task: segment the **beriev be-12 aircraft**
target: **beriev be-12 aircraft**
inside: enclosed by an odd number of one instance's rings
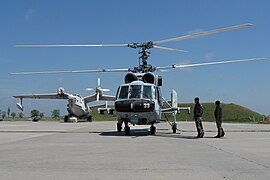
[[[20,102],[15,105],[18,107],[22,112],[24,108],[23,105],[23,99],[29,98],[32,99],[66,99],[67,101],[67,109],[68,113],[69,114],[64,117],[64,122],[70,122],[71,120],[77,122],[77,118],[81,119],[85,119],[90,122],[92,121],[91,108],[95,106],[88,106],[87,103],[88,103],[101,100],[108,101],[113,101],[115,98],[115,96],[105,95],[103,93],[104,91],[108,91],[108,89],[104,89],[100,87],[100,79],[98,79],[98,85],[95,90],[95,94],[89,96],[83,97],[81,95],[68,93],[63,88],[59,88],[57,92],[57,93],[35,94],[15,95],[14,98],[19,98]]]
[[[39,74],[52,74],[75,73],[107,72],[127,72],[124,78],[124,84],[119,85],[114,101],[115,111],[118,116],[117,127],[119,133],[122,129],[123,122],[125,126],[124,128],[126,136],[130,134],[130,129],[129,124],[138,125],[150,125],[150,132],[153,136],[156,132],[155,124],[160,122],[162,113],[172,113],[173,117],[173,122],[171,123],[173,133],[176,133],[177,126],[176,121],[176,114],[182,109],[178,106],[177,99],[177,95],[176,91],[172,90],[170,102],[164,100],[161,94],[162,77],[153,73],[156,71],[162,71],[174,68],[181,68],[203,66],[221,64],[244,62],[263,60],[267,58],[255,58],[210,62],[184,65],[174,64],[169,66],[159,67],[154,67],[148,63],[148,58],[150,54],[150,49],[154,48],[164,50],[179,52],[185,52],[187,51],[158,46],[161,44],[174,41],[179,41],[199,37],[205,36],[226,31],[239,29],[251,26],[253,24],[242,24],[244,25],[239,25],[192,34],[158,41],[150,41],[143,43],[117,44],[88,44],[80,45],[82,44],[72,45],[17,45],[14,47],[123,47],[138,48],[140,56],[139,57],[140,62],[137,67],[125,69],[107,69],[87,70],[65,71],[30,72],[10,73],[14,75]],[[164,108],[163,103],[166,103],[168,108]],[[182,108],[187,110],[189,108]]]

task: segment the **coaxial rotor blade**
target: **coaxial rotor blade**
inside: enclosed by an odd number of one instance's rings
[[[56,45],[48,44],[46,45],[37,44],[33,45],[16,45],[13,47],[24,48],[31,48],[38,47],[36,48],[41,47],[41,48],[45,47],[128,47],[128,44],[76,44],[70,45],[66,44],[68,45],[60,44]]]
[[[203,66],[212,65],[221,64],[234,63],[243,62],[254,61],[265,60],[269,60],[266,58],[252,58],[250,59],[233,60],[225,61],[209,62],[205,63],[191,64],[181,65],[175,64],[171,66],[158,67],[155,69],[160,70],[164,70],[174,68],[181,68],[192,67]]]
[[[228,27],[214,30],[207,31],[193,34],[189,35],[182,36],[174,38],[162,40],[160,41],[154,41],[153,44],[160,44],[169,42],[174,41],[179,41],[183,40],[188,39],[199,37],[205,36],[213,34],[222,32],[232,30],[243,28],[251,26],[253,26],[253,24],[242,24],[244,25],[240,25]]]
[[[157,48],[157,49],[170,51],[179,52],[186,52],[188,51],[175,49],[164,47],[154,45],[153,48]]]
[[[52,71],[36,72],[24,72],[12,73],[9,74],[13,75],[23,75],[40,74],[60,74],[77,73],[84,73],[101,72],[127,72],[131,70],[129,69],[100,69],[96,70],[83,70],[67,71]]]

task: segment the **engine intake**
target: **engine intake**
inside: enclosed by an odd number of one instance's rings
[[[142,78],[143,82],[148,83],[154,84],[155,82],[155,75],[151,73],[147,73],[145,74],[144,74]]]
[[[124,81],[125,79],[125,83],[130,83],[139,79],[137,78],[136,74],[132,73],[127,73],[129,74],[126,74]]]
[[[162,76],[155,75],[151,73],[147,73],[145,74],[144,74],[142,78],[143,82],[148,83],[154,84],[158,86],[162,86]]]

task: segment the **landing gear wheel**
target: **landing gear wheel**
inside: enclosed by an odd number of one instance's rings
[[[88,116],[90,117],[87,117],[87,122],[92,122],[92,116]]]
[[[67,115],[65,116],[64,117],[64,121],[65,123],[69,122],[69,116]]]
[[[176,133],[177,128],[177,124],[175,122],[172,126],[172,129],[173,133]]]
[[[151,125],[150,129],[150,133],[151,135],[155,135],[156,131],[156,127],[152,125]]]
[[[117,123],[117,132],[121,132],[122,128],[122,124]]]
[[[125,135],[130,135],[130,127],[128,125],[128,121],[123,122],[125,123]]]

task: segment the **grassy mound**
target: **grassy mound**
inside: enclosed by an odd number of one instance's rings
[[[262,119],[262,115],[249,109],[239,105],[233,104],[226,104],[222,103],[221,106],[223,110],[223,121],[226,122],[257,122],[261,120]],[[204,109],[203,120],[204,121],[215,121],[214,115],[215,105],[214,103],[202,103]],[[186,121],[193,120],[193,112],[194,104],[190,103],[186,103],[188,104],[180,104],[180,107],[191,107],[191,113],[190,115],[187,113],[183,111],[178,115],[177,119],[182,121],[184,120]]]

